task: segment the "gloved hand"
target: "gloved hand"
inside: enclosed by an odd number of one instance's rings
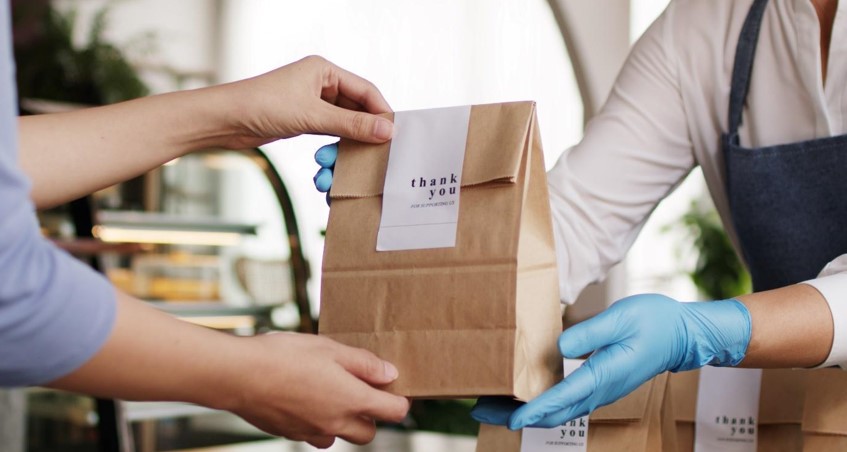
[[[313,179],[316,189],[320,192],[327,193],[327,204],[330,204],[329,191],[332,185],[333,173],[335,163],[337,158],[338,148],[337,142],[322,147],[315,153],[315,160],[321,167],[316,174]]]
[[[661,295],[645,294],[621,299],[603,312],[566,330],[560,337],[558,345],[563,357],[575,358],[594,352],[580,367],[561,382],[535,399],[525,404],[500,398],[481,398],[472,411],[473,418],[481,422],[505,425],[514,430],[529,426],[549,428],[555,427],[622,398],[653,377],[666,371],[686,371],[707,365],[736,366],[744,357],[751,338],[751,318],[746,306],[734,299],[719,301],[683,303]]]

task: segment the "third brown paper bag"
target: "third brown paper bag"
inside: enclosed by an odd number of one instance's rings
[[[806,396],[804,406],[802,427],[804,441],[803,452],[831,452],[847,450],[847,372],[841,369],[834,368],[808,371]]]
[[[552,230],[545,171],[534,102],[476,105],[470,108],[459,199],[455,247],[397,251],[376,251],[382,204],[382,197],[391,142],[377,145],[341,140],[335,169],[323,262],[320,333],[352,346],[365,348],[398,366],[400,377],[387,388],[394,393],[411,397],[471,397],[483,395],[503,395],[528,400],[554,384],[562,371],[556,342],[562,328]]]
[[[757,442],[757,450],[764,452],[800,452],[803,447],[801,424],[808,371],[804,370],[776,369],[767,369],[762,371],[762,377],[759,407]],[[696,409],[699,380],[699,370],[671,374],[670,383],[672,404],[673,410],[669,413],[675,426],[676,440],[679,452],[689,452],[694,450]]]

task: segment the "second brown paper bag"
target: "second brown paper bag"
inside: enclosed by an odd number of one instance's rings
[[[668,391],[668,374],[664,373],[650,380],[628,395],[612,404],[599,408],[590,415],[586,445],[587,452],[676,452],[676,442],[670,427],[665,424],[665,412],[670,410]],[[505,427],[481,424],[476,448],[476,452],[521,452],[523,431],[511,431]],[[547,450],[553,450],[562,446],[550,445]]]
[[[767,369],[762,372],[762,378],[759,407],[759,416],[757,420],[757,450],[764,452],[801,452],[803,440],[801,429],[801,423],[808,370]],[[672,418],[671,422],[675,429],[678,452],[692,452],[695,448],[696,418],[699,370],[671,374],[670,382],[672,404],[673,410],[668,413]]]
[[[847,372],[837,368],[829,368],[807,371],[807,388],[805,396],[802,425],[803,435],[803,452],[831,452],[847,450],[847,402]]]
[[[388,387],[392,392],[409,397],[473,397],[483,395],[503,395],[528,400],[554,384],[563,371],[555,343],[562,328],[552,230],[545,171],[534,103],[526,102],[471,106],[459,196],[459,213],[454,247],[398,251],[376,251],[390,143],[377,145],[341,140],[335,171],[323,264],[320,333],[346,344],[369,350],[398,366],[400,377]]]

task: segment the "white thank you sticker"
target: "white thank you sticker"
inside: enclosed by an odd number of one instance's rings
[[[706,366],[700,370],[697,402],[694,452],[755,452],[757,448],[758,416],[762,370],[758,369],[727,368]]]
[[[391,143],[383,194],[381,220],[377,240],[377,251],[387,251],[455,247],[461,183],[471,106],[463,106],[395,113],[394,124],[394,136]]]
[[[568,422],[560,427],[547,429],[541,428],[526,428],[522,429],[521,452],[586,452],[587,445],[589,417],[587,415]],[[564,359],[564,375],[566,376],[578,368],[585,360],[571,359]]]

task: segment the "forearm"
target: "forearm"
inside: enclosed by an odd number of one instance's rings
[[[371,83],[332,64],[322,58],[312,56],[257,77],[218,86],[151,97],[114,105],[61,114],[21,118],[19,122],[21,166],[33,182],[32,196],[38,208],[53,206],[143,173],[174,158],[195,150],[213,147],[244,149],[307,133],[332,135],[381,144],[391,138],[393,127],[391,121],[375,115],[391,111],[383,96]]]
[[[740,367],[764,368],[785,367],[813,367],[823,362],[829,354],[833,339],[833,322],[829,306],[821,294],[814,288],[804,283],[774,290],[746,295],[738,298],[749,309],[752,325],[752,333],[745,359],[741,362]]]
[[[683,303],[658,294],[641,294],[619,300],[598,315],[565,330],[559,340],[559,348],[567,359],[589,355],[584,364],[558,384],[534,400],[512,412],[513,407],[481,402],[474,410],[475,417],[481,421],[508,425],[512,430],[530,426],[552,428],[619,399],[660,373],[694,370],[705,365],[755,367],[810,367],[820,364],[828,357],[833,341],[833,318],[827,301],[816,288],[805,283],[775,290],[747,295],[730,300]]]
[[[337,436],[357,444],[365,444],[373,439],[376,419],[400,422],[408,410],[408,400],[377,389],[398,377],[396,369],[369,352],[345,346],[315,335],[284,333],[239,337],[217,332],[178,320],[119,292],[116,321],[109,339],[92,358],[71,373],[52,382],[46,386],[103,397],[144,401],[182,401],[230,411],[268,433],[309,442],[320,448],[328,448]]]
[[[222,139],[229,131],[221,129],[228,106],[224,104],[222,93],[227,87],[212,88],[159,95],[118,104],[66,113],[21,117],[19,121],[20,165],[33,183],[32,196],[38,208],[50,207],[141,174],[174,158],[195,150],[225,144]]]
[[[235,391],[236,381],[244,380],[243,371],[254,366],[255,347],[247,347],[248,338],[238,338],[181,321],[172,317],[119,292],[116,321],[109,339],[95,356],[75,371],[49,384],[50,387],[105,397],[133,400],[184,401],[224,409],[233,408],[240,391]]]

